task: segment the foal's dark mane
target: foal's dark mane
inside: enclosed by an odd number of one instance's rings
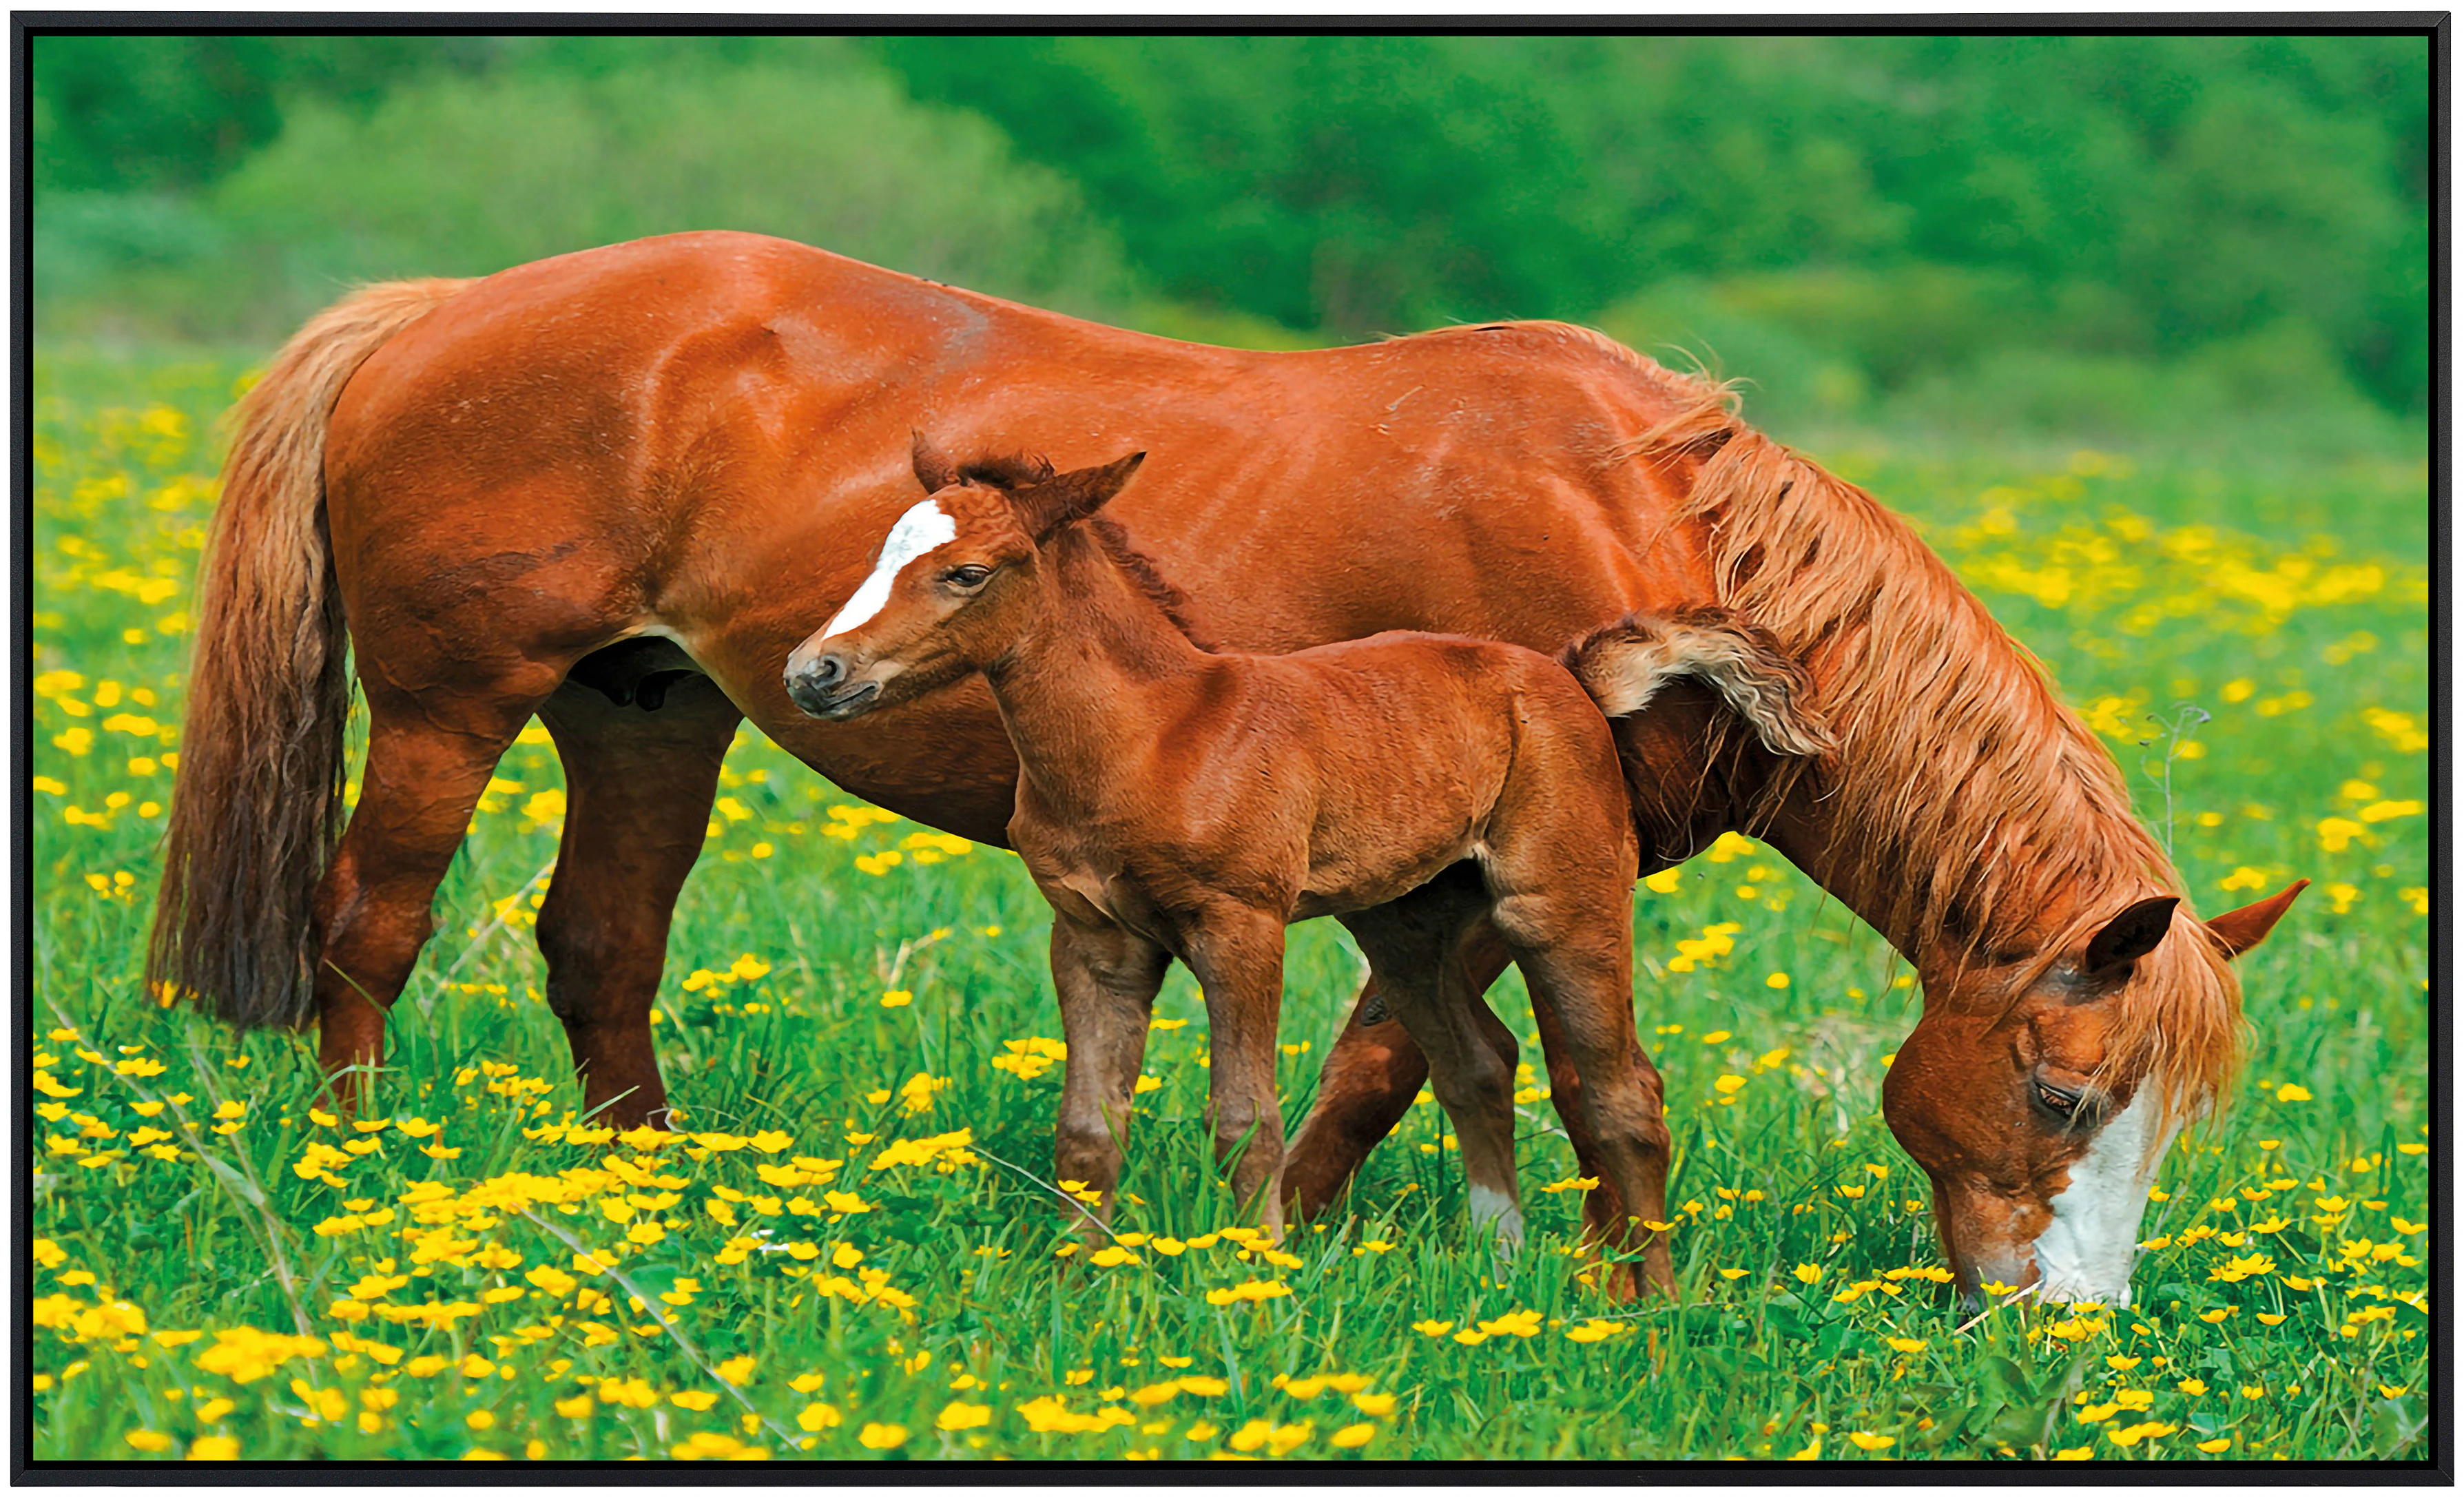
[[[1073,522],[1092,537],[1108,557],[1162,613],[1177,630],[1201,650],[1213,652],[1217,647],[1193,627],[1189,596],[1163,575],[1152,557],[1135,546],[1125,528],[1107,516],[1097,515]],[[1048,458],[1038,454],[1016,453],[980,456],[959,465],[958,480],[1009,490],[1027,488],[1054,477],[1057,472]]]

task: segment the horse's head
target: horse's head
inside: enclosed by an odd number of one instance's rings
[[[1925,1013],[1896,1057],[1883,1082],[1884,1115],[1903,1148],[1930,1175],[1942,1244],[1963,1288],[2033,1287],[2045,1299],[2126,1304],[2142,1216],[2160,1159],[2187,1119],[2213,1102],[2238,1053],[2239,982],[2228,962],[2261,940],[2304,886],[2299,882],[2274,897],[2201,923],[2169,895],[2150,896],[2071,926],[2040,951],[2018,955],[1986,953],[1925,963]]]
[[[825,626],[791,651],[783,671],[786,690],[799,708],[813,716],[841,720],[922,694],[996,660],[1026,624],[1040,542],[1062,526],[1092,514],[1120,490],[1144,458],[1140,452],[1106,465],[1058,474],[1042,460],[1013,459],[955,466],[919,432],[913,438],[913,464],[928,497],[911,507],[893,523],[869,575]]]

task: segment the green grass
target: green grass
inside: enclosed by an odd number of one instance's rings
[[[287,1035],[233,1036],[138,991],[196,554],[233,362],[51,357],[36,366],[33,828],[36,1088],[34,1458],[804,1456],[1583,1458],[2041,1456],[2307,1460],[2427,1454],[2427,477],[2402,454],[2291,473],[2053,451],[2024,460],[1854,437],[1818,452],[1911,517],[2110,739],[2211,914],[2308,874],[2320,883],[2244,966],[2255,1050],[2224,1115],[2189,1134],[2165,1165],[2131,1310],[2004,1308],[1971,1327],[1941,1288],[1924,1182],[1879,1120],[1878,1083],[1917,1002],[1888,948],[1767,850],[1731,839],[1638,905],[1640,1028],[1669,1081],[1681,1306],[1616,1307],[1584,1282],[1571,1156],[1535,1080],[1520,1094],[1531,1246],[1509,1264],[1465,1243],[1443,1116],[1425,1098],[1372,1161],[1347,1212],[1265,1254],[1217,1233],[1237,1223],[1203,1142],[1205,1026],[1185,974],[1167,985],[1124,1180],[1132,1260],[1096,1267],[1070,1241],[1047,1180],[1058,1070],[1018,1059],[1059,1029],[1044,976],[1044,908],[1015,859],[872,817],[750,733],[731,756],[708,848],[678,914],[656,1032],[690,1137],[656,1148],[561,1136],[578,1099],[528,927],[556,837],[558,766],[538,729],[509,754],[440,898],[438,933],[396,1012],[373,1129],[321,1120],[311,1048]],[[1361,969],[1337,928],[1324,921],[1293,931],[1283,1084],[1295,1122]],[[2140,743],[2180,702],[2210,713],[2186,753]],[[1669,960],[1718,926],[1729,949],[1673,971]],[[1529,1004],[1511,976],[1494,1001],[1527,1038]],[[576,1266],[576,1244],[613,1259],[613,1274]]]

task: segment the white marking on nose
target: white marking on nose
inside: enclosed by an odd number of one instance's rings
[[[2147,1200],[2147,1190],[2174,1134],[2167,1130],[2152,1149],[2147,1146],[2157,1127],[2158,1104],[2144,1092],[2101,1128],[2083,1156],[2071,1166],[2069,1183],[2052,1200],[2053,1220],[2035,1243],[2040,1277],[2036,1289],[2040,1298],[2051,1301],[2094,1300],[2125,1308],[2129,1303],[2129,1278],[2138,1253],[2137,1239]]]
[[[907,510],[890,530],[872,572],[825,627],[822,639],[833,637],[865,624],[886,606],[895,576],[912,561],[956,538],[955,520],[933,499],[925,499]]]

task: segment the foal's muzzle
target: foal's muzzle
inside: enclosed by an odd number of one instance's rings
[[[801,666],[792,663],[784,674],[784,686],[792,701],[809,716],[836,721],[857,715],[868,708],[880,691],[879,682],[849,683],[847,661],[836,653],[825,653]]]

